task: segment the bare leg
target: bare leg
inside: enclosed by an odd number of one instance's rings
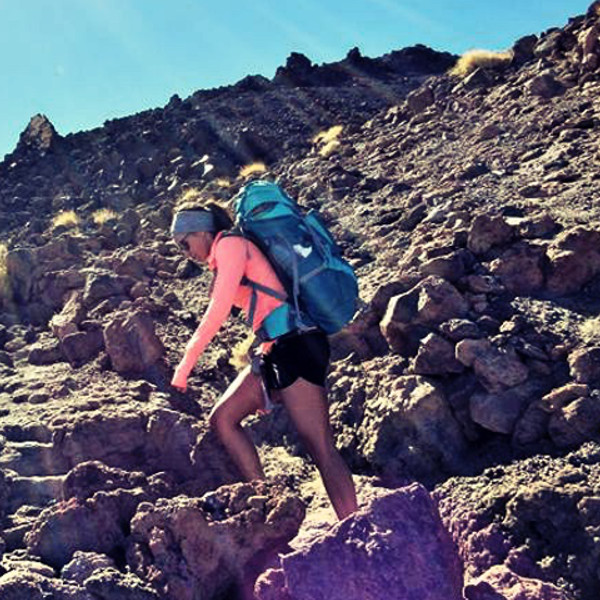
[[[309,452],[313,458],[321,475],[325,487],[337,515],[340,520],[357,510],[356,494],[350,471],[335,446],[328,416],[328,409],[325,391],[323,387],[315,385],[299,377],[296,382],[283,390],[279,390],[279,394]]]
[[[247,481],[264,478],[264,473],[255,447],[247,433],[240,424],[245,417],[261,409],[264,404],[260,379],[253,374],[249,366],[243,370],[229,387],[214,407],[209,417],[210,426],[215,430],[230,456]]]

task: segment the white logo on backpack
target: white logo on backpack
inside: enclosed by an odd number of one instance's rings
[[[312,252],[314,247],[310,246],[305,247],[299,244],[294,244],[293,247],[294,251],[303,258],[307,258]]]

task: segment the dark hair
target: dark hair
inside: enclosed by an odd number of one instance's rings
[[[227,207],[220,203],[213,200],[209,200],[205,202],[194,200],[183,202],[183,203],[177,206],[175,212],[206,210],[212,213],[216,228],[216,233],[225,230],[229,230],[234,226],[233,219]]]

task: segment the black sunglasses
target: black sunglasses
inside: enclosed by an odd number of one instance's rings
[[[186,253],[190,251],[190,247],[188,242],[187,239],[187,235],[180,239],[175,239],[175,242],[179,248],[180,248]]]

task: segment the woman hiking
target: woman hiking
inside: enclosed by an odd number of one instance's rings
[[[283,404],[318,469],[335,512],[340,520],[357,510],[356,494],[350,471],[335,446],[329,420],[325,384],[330,352],[327,335],[316,326],[308,330],[296,330],[261,344],[258,364],[249,365],[242,370],[211,411],[209,422],[246,480],[263,479],[264,473],[255,447],[241,423],[248,415],[270,409],[271,402]],[[233,227],[232,218],[224,207],[212,200],[203,203],[185,204],[179,207],[174,215],[171,231],[174,240],[187,257],[196,262],[206,264],[215,273],[208,307],[199,325],[188,343],[183,357],[176,369],[171,384],[185,392],[188,377],[206,347],[221,327],[233,307],[241,308],[246,315],[252,313],[252,330],[257,332],[265,318],[283,304],[283,300],[259,291],[253,299],[252,289],[245,282],[255,282],[285,297],[285,291],[268,260],[255,244],[240,235],[227,235]]]

